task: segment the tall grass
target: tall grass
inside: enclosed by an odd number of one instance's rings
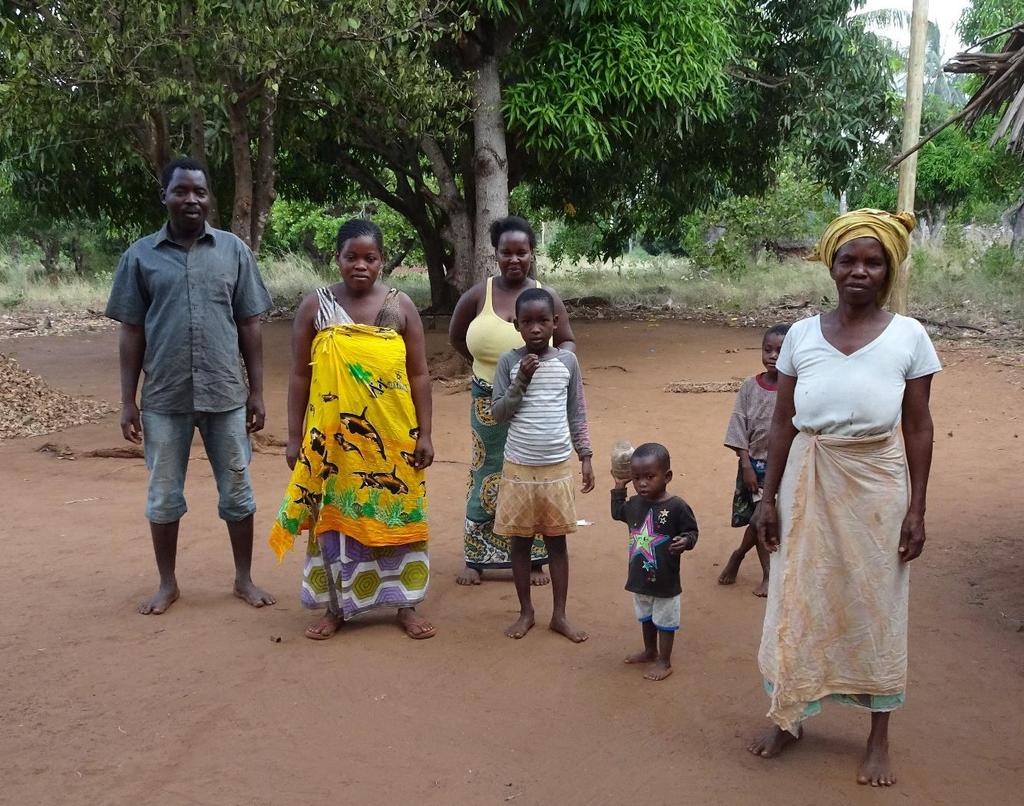
[[[835,298],[835,289],[826,269],[818,263],[799,260],[779,261],[770,257],[751,262],[745,271],[733,275],[695,269],[686,258],[651,257],[638,251],[613,262],[553,263],[544,256],[539,258],[538,273],[541,281],[556,288],[563,298],[602,297],[613,309],[634,306],[656,309],[718,312],[729,315],[750,312],[784,303],[819,305]],[[911,278],[911,313],[962,322],[980,318],[1024,324],[1024,268],[1000,245],[984,250],[962,244],[914,246]],[[23,246],[16,249],[0,247],[0,309],[102,310],[109,292],[113,270],[82,277],[64,275],[56,282],[44,276],[37,254]],[[260,259],[263,278],[277,306],[292,307],[307,293],[338,278],[334,266],[319,268],[302,255],[287,254]],[[425,272],[399,272],[387,281],[406,292],[420,308],[430,304],[429,282]]]
[[[539,262],[538,273],[541,280],[554,286],[563,298],[594,296],[604,298],[614,307],[633,306],[656,308],[711,309],[727,313],[750,311],[788,301],[818,302],[835,289],[823,267],[802,261],[771,262],[751,265],[748,271],[736,276],[697,270],[684,258],[653,258],[640,252],[613,262],[594,262],[554,266],[544,259]]]
[[[37,252],[31,249],[11,249],[0,246],[0,309],[43,310],[103,310],[112,284],[113,269],[82,277],[65,274],[54,280],[45,276]],[[261,259],[260,266],[264,281],[276,305],[282,307],[295,307],[304,295],[321,286],[338,281],[337,271],[333,266],[320,268],[303,255],[287,254]],[[407,292],[418,306],[425,307],[430,303],[429,283],[426,274],[406,272],[393,276],[389,282]]]

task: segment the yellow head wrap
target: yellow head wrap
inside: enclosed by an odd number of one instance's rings
[[[836,253],[842,245],[852,240],[863,237],[873,238],[880,242],[887,257],[889,270],[878,298],[879,305],[886,305],[899,268],[909,253],[909,234],[915,227],[916,219],[912,211],[893,214],[880,210],[865,208],[852,211],[839,216],[827,225],[817,246],[813,259],[819,260],[830,269]]]

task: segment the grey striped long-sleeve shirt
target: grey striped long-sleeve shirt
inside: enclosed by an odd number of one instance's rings
[[[592,455],[581,371],[574,353],[556,348],[554,353],[542,359],[530,383],[524,386],[518,379],[520,361],[528,353],[524,347],[503,354],[499,360],[492,390],[492,414],[499,421],[511,421],[504,456],[508,461],[525,465],[554,465],[568,459],[574,449],[580,458]]]

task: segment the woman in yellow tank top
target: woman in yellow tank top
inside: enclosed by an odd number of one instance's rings
[[[499,273],[473,286],[459,299],[452,316],[449,334],[452,346],[473,365],[471,420],[473,443],[464,537],[465,567],[456,579],[462,585],[479,585],[484,569],[511,568],[508,539],[492,532],[508,424],[496,422],[490,412],[491,387],[498,360],[503,353],[525,344],[513,324],[515,303],[521,291],[541,285],[533,278],[535,235],[528,222],[521,218],[510,216],[493,222],[490,231]],[[574,338],[563,303],[553,289],[548,288],[555,298],[558,321],[553,340],[556,347],[575,350]],[[542,567],[546,559],[543,540],[536,540],[533,548],[534,572],[532,578],[533,584],[548,584]]]

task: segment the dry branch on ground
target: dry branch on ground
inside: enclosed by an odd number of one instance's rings
[[[743,382],[742,378],[724,382],[712,382],[680,381],[667,384],[662,391],[668,392],[681,393],[712,393],[735,392],[739,390]]]

